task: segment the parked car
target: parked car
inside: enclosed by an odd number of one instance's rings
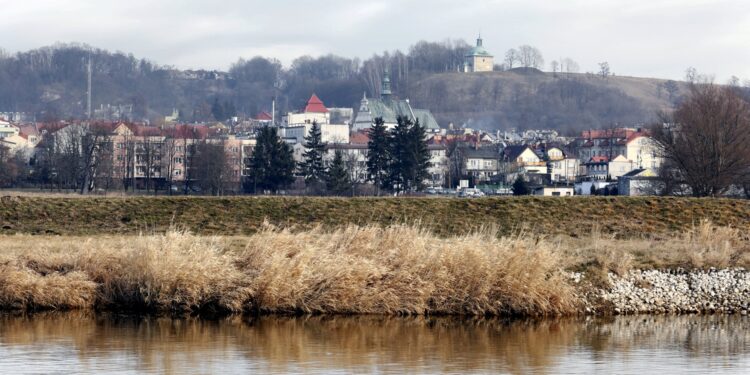
[[[475,188],[464,188],[459,192],[458,197],[469,197],[467,198],[482,197],[486,195],[480,190]]]

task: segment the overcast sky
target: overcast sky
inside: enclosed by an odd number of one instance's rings
[[[0,0],[0,47],[9,52],[23,51],[60,42],[81,42],[105,49],[121,51],[180,68],[226,69],[240,57],[264,56],[278,58],[287,66],[296,56],[333,53],[344,56],[365,58],[385,50],[406,49],[419,40],[440,41],[448,39],[464,39],[472,43],[480,29],[487,49],[500,59],[508,48],[527,43],[541,49],[547,63],[561,57],[571,57],[579,63],[582,71],[595,71],[599,62],[608,61],[614,74],[682,79],[686,68],[693,65],[701,73],[715,75],[717,81],[724,82],[734,75],[750,80],[750,0],[476,0],[472,1],[414,0],[323,0],[311,1],[289,0],[213,0]]]

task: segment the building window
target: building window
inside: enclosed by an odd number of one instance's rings
[[[180,169],[176,169],[175,171],[174,169],[174,175],[176,176],[180,176],[182,172],[181,171]]]

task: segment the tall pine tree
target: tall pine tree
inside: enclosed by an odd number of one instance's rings
[[[303,154],[303,160],[300,164],[299,168],[301,176],[303,176],[308,187],[316,190],[320,189],[325,181],[326,173],[326,169],[323,160],[323,155],[325,151],[325,145],[322,141],[322,136],[320,127],[317,122],[313,122],[310,132],[305,138],[304,146],[306,150]]]
[[[389,135],[382,117],[377,117],[369,131],[369,135],[367,161],[367,168],[368,180],[372,182],[378,190],[382,189],[391,189],[388,185],[389,179],[389,163],[390,159],[389,150]]]
[[[336,150],[334,158],[331,163],[328,170],[326,183],[329,193],[336,195],[343,195],[350,191],[351,185],[350,177],[345,165],[343,158],[343,152],[340,150]]]
[[[275,128],[271,127],[262,127],[257,138],[256,146],[253,151],[250,166],[250,173],[245,182],[245,191],[255,193],[261,192],[265,190],[271,190],[274,194],[281,188],[286,187],[294,181],[294,171],[295,165],[291,148],[279,138]]]

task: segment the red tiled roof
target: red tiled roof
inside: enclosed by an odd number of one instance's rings
[[[606,162],[610,161],[609,160],[607,156],[593,156],[592,158],[591,156],[590,162],[599,163]]]
[[[314,93],[308,101],[306,106],[303,112],[310,113],[327,113],[328,109],[324,105],[322,101],[317,97]]]
[[[204,125],[181,125],[176,125],[172,128],[164,130],[168,135],[175,138],[196,139],[203,139],[207,138],[209,131],[208,127]]]
[[[354,132],[350,134],[350,143],[353,144],[365,144],[369,143],[369,136],[366,132],[360,131],[356,132]]]
[[[273,116],[267,112],[265,111],[263,111],[256,115],[255,120],[265,121],[269,121],[273,120]]]

